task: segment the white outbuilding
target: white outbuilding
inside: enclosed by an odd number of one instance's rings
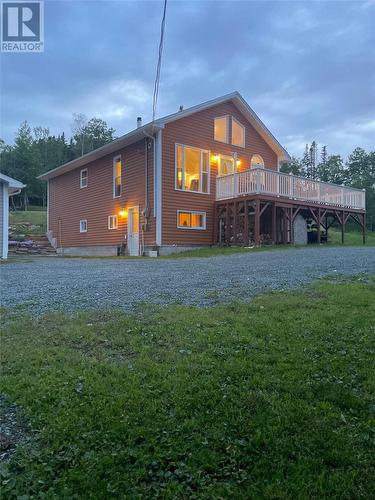
[[[5,175],[5,174],[0,173],[0,259],[6,259],[8,255],[8,239],[9,217],[9,197],[19,193],[21,189],[25,187],[23,183]]]

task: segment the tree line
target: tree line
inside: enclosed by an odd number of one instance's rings
[[[345,160],[339,155],[333,154],[328,154],[328,148],[324,145],[320,148],[314,140],[310,145],[306,145],[304,153],[300,158],[293,157],[290,161],[283,164],[280,170],[285,173],[290,173],[317,180],[366,190],[366,203],[368,228],[375,230],[375,151],[366,152],[364,149],[357,147],[353,151]]]
[[[94,117],[89,120],[82,114],[74,114],[72,124],[72,135],[70,139],[66,139],[64,132],[60,135],[51,135],[48,128],[39,127],[31,128],[27,121],[22,122],[16,134],[14,145],[8,145],[0,138],[0,168],[1,172],[23,182],[26,186],[18,197],[12,197],[12,203],[18,208],[26,210],[30,204],[36,206],[46,206],[46,183],[37,179],[39,175],[98,148],[115,139],[115,130],[109,127],[104,120]]]
[[[14,144],[9,146],[0,138],[0,164],[1,172],[25,183],[26,187],[18,197],[11,199],[17,208],[26,209],[30,205],[45,206],[46,202],[46,183],[37,179],[38,175],[100,147],[115,139],[115,130],[109,127],[104,120],[95,117],[88,120],[83,114],[74,114],[72,121],[72,135],[70,139],[66,139],[64,132],[60,135],[51,135],[48,128],[38,127],[31,129],[26,120],[21,124],[17,132]],[[315,140],[310,145],[306,145],[305,150],[300,158],[294,157],[282,165],[281,171],[318,180],[362,189],[366,189],[366,203],[368,218],[368,227],[375,228],[375,151],[366,152],[363,148],[356,148],[345,160],[338,154],[329,154],[327,146],[319,147]]]

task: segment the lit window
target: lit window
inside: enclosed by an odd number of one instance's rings
[[[112,215],[108,216],[108,229],[110,230],[119,228],[118,227],[118,216],[116,215]]]
[[[87,168],[80,170],[80,188],[86,188],[88,185],[88,172]]]
[[[206,229],[206,212],[186,211],[177,211],[177,227],[183,229]]]
[[[219,175],[226,175],[233,174],[234,170],[234,158],[225,156],[221,156],[219,162]]]
[[[80,233],[84,233],[87,232],[87,220],[80,220]]]
[[[245,127],[239,123],[236,119],[232,117],[232,144],[237,146],[244,147],[245,147]]]
[[[227,116],[223,116],[225,117],[221,117],[215,118],[214,123],[214,139],[217,141],[228,143],[229,141],[228,127],[229,117]]]
[[[121,156],[118,156],[113,159],[113,198],[121,196],[122,190],[122,167]]]
[[[264,168],[264,163],[263,158],[259,155],[253,155],[251,159],[251,168]]]
[[[209,152],[201,149],[186,146],[177,144],[176,147],[176,174],[175,187],[177,189],[202,193],[209,193]]]

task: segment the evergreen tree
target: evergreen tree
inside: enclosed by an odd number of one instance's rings
[[[292,157],[290,161],[286,162],[283,163],[280,168],[280,172],[287,173],[291,173],[294,175],[301,175],[301,169],[302,171],[301,162],[297,157]]]

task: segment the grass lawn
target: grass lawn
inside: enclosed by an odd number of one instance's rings
[[[224,305],[210,309],[176,306],[153,310],[142,308],[137,316],[111,312],[82,313],[72,316],[51,314],[39,319],[17,312],[4,311],[2,322],[2,391],[22,408],[33,430],[2,472],[3,498],[129,498],[357,498],[371,498],[375,490],[374,406],[375,374],[373,367],[375,348],[375,281],[358,280],[321,283],[304,291],[264,295],[247,304]]]
[[[34,210],[32,211],[11,211],[9,217],[9,221],[10,225],[17,225],[15,232],[16,233],[28,235],[38,234],[38,235],[46,233],[47,221],[47,212],[40,210]],[[31,227],[27,226],[32,223]]]
[[[362,233],[358,231],[345,231],[344,244],[350,246],[359,245],[363,246]],[[333,228],[329,228],[329,243],[336,245],[341,245],[341,230],[337,230]],[[366,245],[375,246],[375,231],[367,231],[366,236]]]

